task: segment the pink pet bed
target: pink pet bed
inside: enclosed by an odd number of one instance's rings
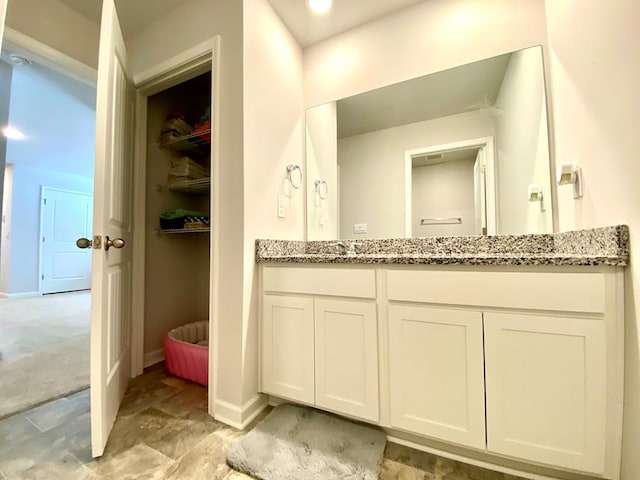
[[[202,321],[183,325],[168,332],[164,338],[165,363],[170,373],[188,380],[204,385],[208,385],[209,339],[209,321]]]

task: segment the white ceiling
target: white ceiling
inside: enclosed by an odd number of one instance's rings
[[[268,0],[272,7],[291,32],[301,46],[305,47],[392,13],[423,1],[424,0],[333,0],[333,5],[329,12],[322,15],[313,14],[308,8],[306,0]]]
[[[337,101],[337,118],[338,138],[343,138],[364,133],[471,111],[492,106],[498,94],[511,54],[506,54],[469,64],[367,92]]]
[[[313,14],[308,8],[306,0],[267,0],[303,48],[312,44],[356,27],[425,0],[333,0],[333,5],[330,11],[322,15]],[[124,37],[127,38],[169,12],[190,0],[116,0],[116,2]],[[102,0],[59,0],[94,22],[100,22]]]
[[[35,63],[27,67],[13,67],[9,113],[9,124],[21,131],[27,137],[22,140],[8,140],[7,155],[8,162],[36,168],[69,173],[88,177],[93,176],[95,140],[95,111],[96,93],[95,89],[41,65]]]
[[[119,18],[124,37],[127,38],[149,25],[172,10],[178,8],[186,2],[192,0],[116,0],[116,4]],[[59,0],[95,23],[99,25],[101,16],[102,0]]]

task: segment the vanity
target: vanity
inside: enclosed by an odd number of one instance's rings
[[[261,391],[277,399],[302,403],[383,427],[391,439],[436,453],[502,469],[570,479],[577,473],[599,478],[619,479],[622,423],[624,329],[623,268],[628,263],[628,228],[618,226],[555,234],[417,238],[359,240],[350,254],[337,253],[336,241],[256,241],[256,259],[260,266],[261,316]]]

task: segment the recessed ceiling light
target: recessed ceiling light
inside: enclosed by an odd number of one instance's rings
[[[10,126],[5,126],[1,131],[4,136],[8,139],[17,140],[22,140],[26,138],[24,134],[14,127]]]
[[[310,8],[313,12],[317,14],[321,14],[325,13],[330,9],[332,4],[332,0],[308,0],[308,4]]]

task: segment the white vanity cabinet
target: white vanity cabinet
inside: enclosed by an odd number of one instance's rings
[[[399,268],[386,270],[386,298],[389,314],[390,411],[392,427],[485,450],[490,453],[544,465],[615,478],[619,466],[622,400],[623,323],[622,270],[613,268],[590,269],[541,267],[473,269]]]
[[[314,321],[313,302],[312,298],[268,295],[263,295],[262,352],[262,377],[263,391],[290,399],[308,403],[314,403]]]
[[[470,457],[481,455],[489,463],[512,462],[533,465],[550,475],[559,470],[619,480],[621,447],[624,341],[623,268],[599,267],[360,265],[284,266],[266,265],[262,267],[262,391],[377,423],[394,435],[421,438],[425,445],[441,450],[448,443],[474,450]]]
[[[487,421],[487,449],[497,453],[590,472],[603,472],[605,467],[607,408],[607,366],[605,321],[601,319],[514,313],[492,313],[485,314],[485,342]]]
[[[264,267],[262,274],[263,295],[262,344],[262,392],[306,403],[337,412],[375,422],[379,420],[378,351],[378,334],[375,298],[375,272],[370,269],[347,268],[341,271],[329,268],[297,267]]]
[[[439,308],[391,305],[388,310],[389,334],[391,421],[392,426],[433,437],[481,449],[485,447],[484,377],[482,316],[481,312]]]

